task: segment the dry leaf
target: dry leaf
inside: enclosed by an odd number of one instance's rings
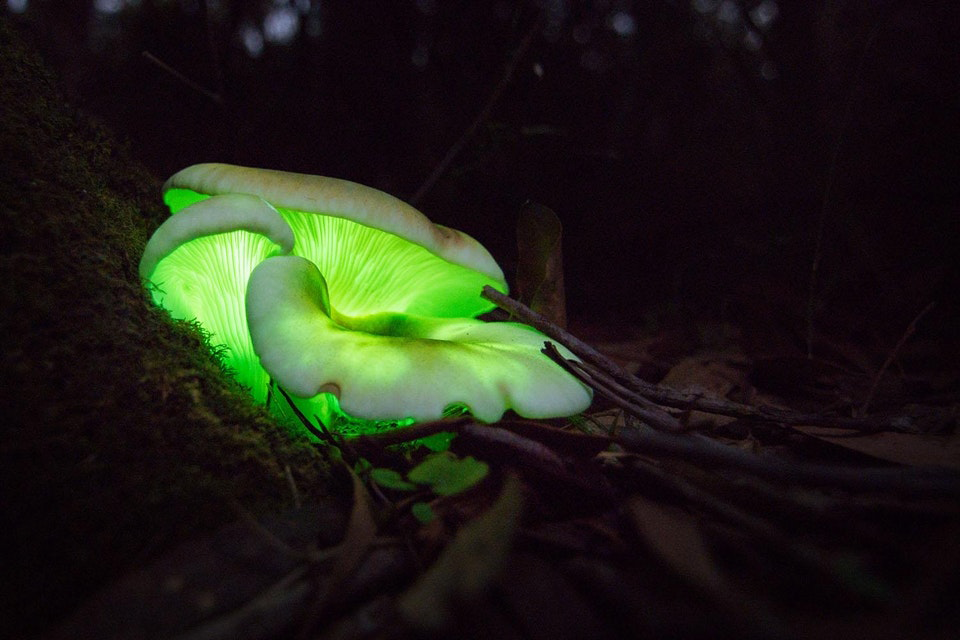
[[[811,426],[797,426],[796,429],[812,437],[883,460],[903,464],[920,466],[943,467],[960,470],[960,437],[953,435],[908,434],[893,432],[883,432],[864,434],[853,434],[848,430]]]
[[[650,549],[663,560],[663,562],[686,580],[710,592],[721,592],[724,588],[724,580],[719,573],[700,530],[692,517],[676,508],[659,504],[640,495],[634,495],[627,502],[627,512],[635,528]]]
[[[398,599],[397,608],[406,622],[415,629],[432,633],[439,633],[450,627],[456,619],[459,607],[476,602],[496,580],[503,568],[510,553],[522,510],[522,493],[519,481],[512,477],[508,477],[500,496],[490,509],[463,527],[425,574]]]
[[[698,356],[685,358],[676,364],[659,383],[664,386],[688,394],[702,396],[706,398],[729,399],[737,401],[745,401],[752,392],[752,388],[746,376],[747,367],[741,355]],[[723,425],[732,422],[737,418],[696,411],[692,411],[688,419],[691,424],[698,425],[702,424]]]
[[[237,629],[243,629],[246,637],[271,637],[287,628],[302,610],[310,595],[309,565],[303,557],[314,541],[329,529],[342,529],[343,521],[339,508],[331,504],[322,509],[311,507],[298,510],[251,525],[246,521],[229,525],[208,536],[187,542],[168,552],[146,567],[133,571],[85,602],[56,630],[46,637],[59,639],[90,638],[108,639],[189,637],[222,638],[237,637]]]
[[[367,552],[376,537],[377,527],[370,496],[362,481],[352,468],[341,459],[340,464],[351,479],[353,504],[343,539],[332,551],[334,559],[330,568],[324,577],[324,582],[319,586],[303,627],[305,631],[322,619],[324,611],[337,596],[339,589],[348,577],[352,575],[367,556]]]
[[[522,209],[517,224],[518,257],[517,288],[520,301],[561,327],[566,327],[566,314],[561,244],[562,224],[554,212],[548,207],[529,201]]]

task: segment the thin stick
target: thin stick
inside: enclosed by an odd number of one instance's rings
[[[519,302],[508,297],[489,286],[484,286],[481,296],[493,302],[523,322],[531,325],[566,347],[578,357],[609,375],[620,384],[659,405],[687,410],[694,409],[712,414],[743,418],[750,418],[790,425],[815,425],[871,432],[886,430],[908,432],[913,431],[891,418],[860,418],[803,413],[766,406],[751,406],[720,399],[685,393],[647,382],[626,372],[604,355],[558,326]]]
[[[656,429],[669,432],[679,432],[683,429],[678,420],[643,397],[630,391],[596,369],[577,361],[564,358],[552,342],[546,342],[543,351],[546,355],[569,371],[573,375],[621,408],[637,417]]]
[[[647,428],[623,430],[614,440],[629,451],[661,456],[666,455],[707,466],[738,469],[769,480],[806,485],[838,487],[849,490],[944,496],[960,496],[960,474],[950,469],[931,467],[892,467],[860,468],[808,463],[771,456],[757,456],[731,446],[721,444],[701,434],[668,434]]]
[[[421,186],[409,199],[410,204],[416,205],[446,171],[451,163],[482,124],[489,119],[494,107],[509,84],[517,66],[529,49],[540,26],[539,18],[534,23],[513,55],[506,65],[500,80],[480,111],[458,140],[453,144],[444,157]]]
[[[200,10],[203,16],[204,28],[207,42],[207,46],[211,69],[216,83],[216,95],[221,96],[224,94],[225,84],[223,70],[220,59],[219,50],[216,41],[212,18],[207,0],[199,0]]]
[[[461,426],[472,421],[470,417],[465,416],[454,418],[445,418],[436,421],[421,423],[417,423],[398,429],[376,433],[366,434],[357,436],[352,442],[359,447],[369,444],[384,447],[405,443],[424,438],[443,432],[458,432]]]
[[[872,402],[881,379],[886,371],[896,358],[904,345],[914,334],[920,320],[936,306],[936,302],[931,302],[913,318],[900,338],[874,377],[867,396],[860,409],[859,414],[865,416]]]
[[[183,74],[159,59],[147,51],[143,51],[142,56],[194,91],[204,96],[219,106],[223,106],[224,102],[222,96],[209,90],[190,79]]]
[[[290,465],[285,465],[285,474],[293,499],[295,509],[298,510],[302,508],[302,504],[297,485],[291,469]]]
[[[493,302],[519,320],[534,327],[567,348],[581,359],[589,361],[621,383],[628,382],[631,389],[636,386],[654,389],[653,385],[629,375],[610,359],[584,342],[521,303],[501,293],[492,287],[488,285],[482,289],[481,296]]]
[[[310,421],[299,409],[294,403],[292,399],[284,389],[279,384],[276,387],[288,404],[296,416],[307,429],[322,441],[330,444],[334,443],[328,431],[323,427],[322,423],[317,423],[321,425],[320,429]]]

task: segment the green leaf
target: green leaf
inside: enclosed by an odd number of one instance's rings
[[[372,480],[382,487],[398,490],[413,490],[417,488],[414,484],[408,482],[403,479],[400,473],[392,469],[386,468],[374,468],[370,470],[370,476]]]
[[[436,516],[429,504],[424,502],[416,502],[411,507],[411,513],[421,524],[426,524],[434,520]]]
[[[429,455],[424,461],[408,473],[408,479],[415,483],[428,485],[437,494],[443,496],[455,495],[470,488],[487,476],[490,467],[485,462],[477,460],[471,456],[459,460],[453,453],[443,452]]]
[[[425,437],[419,440],[418,442],[432,451],[437,452],[447,451],[456,435],[454,432],[439,432],[438,433]]]

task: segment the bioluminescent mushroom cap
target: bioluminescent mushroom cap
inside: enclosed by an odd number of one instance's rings
[[[494,422],[509,408],[530,419],[574,414],[586,409],[592,397],[587,388],[541,353],[544,336],[526,325],[502,322],[489,323],[471,318],[439,318],[389,312],[347,317],[333,308],[322,273],[309,261],[296,256],[269,257],[254,269],[247,289],[247,315],[253,343],[264,367],[272,374],[277,383],[299,398],[313,399],[327,391],[338,397],[340,409],[352,416],[374,420],[408,418],[418,421],[437,419],[452,405],[464,405],[479,421]],[[325,415],[326,401],[323,397],[298,403],[305,414]]]
[[[479,294],[485,284],[506,292],[502,271],[484,247],[466,234],[433,223],[408,204],[379,191],[344,180],[219,164],[189,166],[164,184],[164,199],[173,213],[150,238],[140,264],[140,274],[151,286],[154,300],[177,318],[197,320],[211,335],[211,343],[228,346],[225,362],[260,402],[266,398],[270,376],[321,415],[329,415],[331,391],[348,411],[362,417],[426,419],[439,416],[448,404],[464,403],[479,419],[495,419],[508,407],[530,417],[575,413],[589,404],[590,392],[539,352],[544,336],[520,325],[488,325],[472,318],[494,307]],[[417,378],[451,391],[442,399],[436,389],[417,388]],[[574,394],[548,408],[550,396],[564,396]],[[299,331],[291,318],[303,319],[305,328]],[[331,357],[330,344],[344,351]],[[452,387],[472,389],[467,395]]]
[[[150,285],[153,300],[178,319],[197,320],[211,335],[211,344],[227,346],[223,362],[235,372],[238,381],[249,388],[257,402],[266,399],[269,378],[256,357],[245,319],[244,298],[247,281],[255,266],[270,255],[288,253],[294,246],[293,232],[275,209],[256,195],[231,194],[199,201],[166,220],[149,239],[139,265],[140,276]]]
[[[202,164],[189,167],[173,175],[164,185],[164,199],[174,213],[204,197],[238,193],[257,196],[275,207],[297,238],[292,253],[313,261],[322,272],[339,311],[350,314],[390,311],[449,317],[475,316],[495,307],[478,294],[485,284],[506,292],[506,283],[500,266],[480,243],[465,233],[432,223],[422,213],[398,199],[372,188],[341,179],[221,164]]]
[[[259,402],[266,398],[269,377],[254,354],[244,311],[244,296],[249,275],[257,264],[270,255],[293,253],[308,258],[322,269],[340,308],[349,314],[389,311],[453,317],[480,314],[493,306],[478,295],[484,283],[503,291],[507,290],[501,269],[483,246],[466,234],[434,224],[414,208],[383,192],[344,180],[220,164],[202,164],[189,167],[172,176],[164,186],[164,199],[173,214],[152,235],[140,263],[140,276],[152,285],[154,301],[177,318],[198,321],[211,335],[212,343],[228,346],[224,361]]]

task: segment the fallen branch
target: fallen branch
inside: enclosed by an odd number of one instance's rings
[[[804,413],[762,405],[752,406],[721,399],[686,393],[648,382],[626,372],[610,359],[592,347],[519,302],[497,291],[489,286],[485,286],[481,295],[523,322],[531,325],[568,349],[585,363],[593,366],[636,395],[662,406],[740,418],[750,418],[788,425],[816,425],[867,432],[894,431],[911,433],[917,430],[910,427],[911,420],[910,416],[894,416],[848,417],[816,413]]]
[[[660,431],[675,432],[682,431],[683,427],[676,418],[642,396],[627,389],[599,370],[583,362],[567,359],[558,351],[552,342],[546,342],[543,352],[573,375],[619,407]]]
[[[182,73],[161,60],[147,51],[143,51],[142,56],[193,91],[203,96],[219,106],[224,106],[224,101],[221,95],[210,90],[195,82]]]
[[[647,428],[622,430],[615,440],[627,450],[651,455],[675,457],[704,466],[737,469],[771,481],[804,485],[836,487],[852,491],[871,491],[915,495],[960,496],[960,475],[949,469],[930,467],[853,467],[801,462],[774,456],[758,456],[718,442],[698,433],[678,434],[663,433]]]

